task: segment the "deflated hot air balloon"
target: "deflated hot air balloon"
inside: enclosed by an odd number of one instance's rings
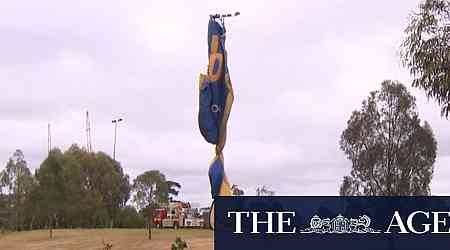
[[[215,145],[215,155],[209,167],[209,177],[211,189],[211,194],[213,199],[218,196],[231,196],[232,194],[230,183],[228,181],[224,169],[224,158],[222,152],[226,142],[227,124],[229,118],[234,97],[227,64],[227,53],[225,49],[225,34],[226,32],[224,22],[225,17],[233,16],[229,14],[227,15],[211,15],[209,20],[208,29],[208,52],[209,60],[207,74],[200,74],[199,81],[199,107],[198,120],[200,131],[205,140],[210,143]],[[214,224],[214,204],[211,208],[210,225],[212,228]],[[233,15],[239,15],[238,12]]]

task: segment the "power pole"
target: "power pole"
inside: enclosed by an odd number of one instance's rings
[[[48,125],[48,154],[50,153],[51,149],[51,135],[50,122]]]
[[[86,147],[89,154],[90,153],[93,151],[92,147],[91,132],[90,121],[89,117],[89,113],[90,112],[86,111],[86,145],[87,143]]]
[[[117,131],[117,126],[119,122],[123,121],[123,119],[122,118],[118,118],[118,119],[111,120],[113,121],[111,122],[115,124],[114,141],[113,154],[113,160],[115,160],[116,147]]]

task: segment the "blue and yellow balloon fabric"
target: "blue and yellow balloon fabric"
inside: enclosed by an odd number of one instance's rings
[[[227,53],[225,49],[225,28],[223,22],[219,23],[216,18],[210,17],[208,28],[208,52],[209,60],[207,74],[200,74],[199,81],[199,110],[198,119],[200,131],[205,140],[210,143],[215,145],[215,155],[209,167],[209,177],[211,189],[211,194],[213,199],[218,196],[232,196],[231,187],[227,179],[224,169],[223,149],[226,141],[227,128],[227,124],[233,102],[234,96],[227,65]],[[210,225],[213,226],[214,222],[214,217],[213,215],[214,209],[212,205],[210,220]]]

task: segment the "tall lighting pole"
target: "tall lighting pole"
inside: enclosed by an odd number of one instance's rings
[[[116,146],[117,131],[117,127],[119,122],[123,121],[123,119],[121,118],[116,119],[112,120],[112,124],[113,122],[115,126],[114,141],[113,157],[113,160],[115,160]]]
[[[51,148],[52,147],[51,144],[51,134],[50,123],[48,123],[48,154],[50,154]]]

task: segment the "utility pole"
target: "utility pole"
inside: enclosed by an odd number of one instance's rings
[[[92,147],[91,132],[90,121],[89,117],[89,113],[90,112],[86,111],[86,142],[87,152],[90,153],[93,151]]]
[[[48,156],[50,156],[51,148],[52,150],[51,139],[51,127],[49,122],[48,124]],[[51,240],[53,237],[53,218],[52,220],[50,215],[49,218],[49,236]]]
[[[48,123],[48,154],[50,154],[51,148],[51,134],[50,123]]]
[[[123,119],[121,118],[116,119],[112,120],[112,124],[113,122],[115,126],[114,137],[114,141],[113,156],[113,160],[115,160],[116,147],[117,131],[117,127],[119,122],[123,121]]]

